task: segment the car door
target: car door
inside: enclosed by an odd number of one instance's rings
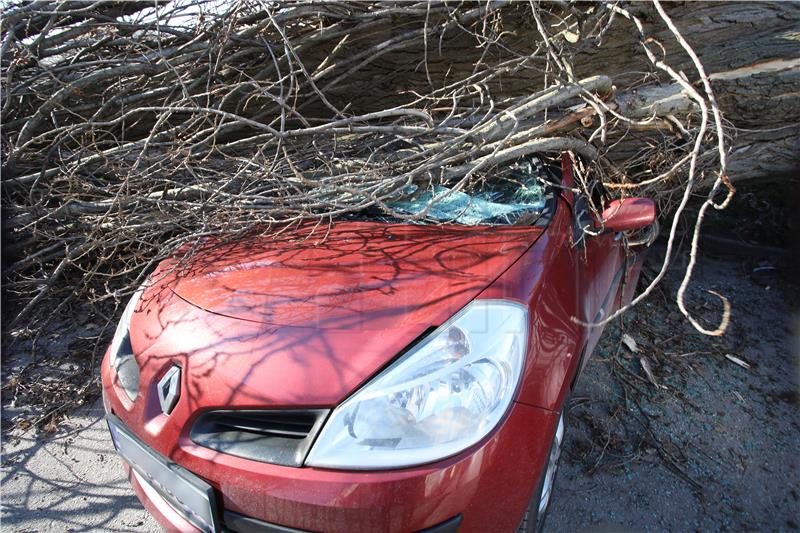
[[[601,321],[617,310],[618,298],[618,290],[626,273],[625,254],[621,233],[605,232],[595,235],[584,232],[582,228],[588,223],[594,224],[594,218],[588,208],[579,201],[576,205],[576,219],[580,225],[577,232],[583,233],[575,248],[578,280],[577,284],[583,296],[583,301],[579,303],[586,326],[585,325],[586,344],[584,350],[587,355],[592,353],[603,331],[604,327],[590,325]]]
[[[621,233],[606,231],[598,232],[595,226],[597,218],[585,196],[570,194],[573,220],[572,251],[575,256],[575,284],[578,289],[579,299],[578,306],[579,318],[583,323],[583,343],[581,369],[595,347],[604,328],[590,325],[603,320],[617,309],[619,302],[619,289],[627,275],[626,254]],[[572,187],[573,182],[571,161],[566,158],[562,161],[563,183],[568,187]],[[600,205],[599,186],[596,190],[598,195],[594,200],[595,205]]]

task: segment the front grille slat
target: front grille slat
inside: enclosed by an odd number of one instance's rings
[[[308,435],[308,431],[295,431],[273,428],[266,429],[258,427],[254,425],[238,424],[220,424],[221,427],[226,428],[230,431],[237,431],[262,434],[289,438],[304,438]]]

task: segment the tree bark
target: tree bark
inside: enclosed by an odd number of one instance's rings
[[[729,165],[731,179],[735,181],[755,178],[795,174],[800,167],[800,31],[800,2],[678,2],[665,5],[669,15],[699,56],[712,81],[712,85],[733,139]],[[469,75],[481,61],[483,52],[471,35],[450,31],[440,42],[428,43],[425,64],[419,63],[420,49],[414,48],[381,57],[332,92],[331,101],[335,103],[353,102],[363,112],[387,107],[387,102],[400,105],[403,94],[424,93]],[[602,46],[580,41],[575,44],[574,75],[578,79],[600,74],[608,76],[619,86],[629,86],[639,79],[646,83],[657,81],[668,83],[666,79],[654,80],[651,67],[642,53],[638,34],[630,23],[616,23],[603,37]],[[645,22],[645,32],[664,46],[664,60],[695,82],[691,60],[668,33],[650,4],[631,4],[630,9]],[[542,75],[531,68],[499,75],[489,83],[494,93],[509,97],[524,96],[548,83]],[[518,51],[531,53],[539,38],[526,6],[519,5],[519,14],[505,30],[516,36],[511,47]],[[697,111],[675,86],[655,90],[679,95],[667,103],[680,116]],[[620,161],[638,149],[635,135],[628,146],[620,146],[611,156]],[[384,29],[382,37],[389,38],[399,29]],[[328,50],[322,47],[315,51],[321,61]],[[650,92],[644,98],[651,102],[654,95]],[[359,93],[362,87],[370,87],[369,92]],[[373,34],[369,42],[380,41]]]

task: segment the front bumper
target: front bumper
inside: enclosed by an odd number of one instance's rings
[[[556,413],[523,404],[514,404],[504,420],[487,439],[461,454],[433,464],[392,471],[339,471],[302,467],[287,467],[240,458],[198,446],[188,438],[188,428],[169,443],[153,434],[148,425],[140,426],[118,397],[111,381],[104,378],[104,399],[107,406],[132,432],[155,451],[210,484],[214,490],[219,521],[223,530],[235,531],[232,520],[238,517],[257,520],[272,528],[263,531],[285,532],[300,531],[366,533],[409,533],[445,525],[456,517],[461,517],[458,533],[497,531],[516,531],[541,473],[557,418]],[[147,509],[169,531],[198,531],[136,472],[130,472],[130,478],[137,495]]]
[[[135,493],[149,513],[154,516],[159,523],[167,532],[174,533],[198,532],[198,530],[169,504],[160,493],[156,490],[126,464],[125,468]],[[309,533],[302,530],[265,522],[261,520],[230,511],[222,511],[220,519],[222,531],[233,533]],[[451,519],[417,533],[459,533],[463,516],[459,515]]]

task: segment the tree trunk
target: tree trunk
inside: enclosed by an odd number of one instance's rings
[[[668,14],[698,55],[712,81],[712,85],[733,139],[729,166],[732,181],[796,173],[800,164],[800,65],[800,2],[686,2],[665,4]],[[428,43],[425,63],[419,63],[420,49],[412,48],[380,57],[333,92],[333,101],[354,103],[351,107],[365,112],[388,107],[387,102],[402,104],[403,93],[424,93],[467,76],[481,61],[483,51],[472,36],[454,31],[441,41]],[[630,23],[617,21],[603,37],[602,46],[580,41],[575,45],[574,72],[577,79],[599,74],[610,76],[618,87],[653,81],[652,68],[641,50],[638,34]],[[664,45],[666,62],[695,82],[692,61],[665,27],[650,4],[631,4],[630,9],[645,22],[645,33]],[[542,75],[530,68],[518,72],[502,74],[492,81],[493,93],[509,97],[525,95],[546,83]],[[512,42],[515,51],[530,52],[539,40],[527,6],[519,5],[519,18],[504,17],[504,29],[517,36]],[[636,135],[609,155],[620,163],[637,150]],[[329,50],[321,48],[315,51],[320,63]],[[402,32],[402,27],[386,31],[386,39]],[[684,112],[693,106],[684,105]]]

